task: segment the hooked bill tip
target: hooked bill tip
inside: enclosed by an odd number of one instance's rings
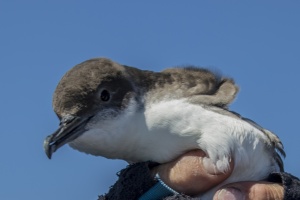
[[[44,141],[43,147],[44,145],[44,150],[48,158],[51,159],[53,151],[53,148],[54,144],[51,144],[51,139],[52,139],[51,135],[49,136],[47,136],[47,137]]]

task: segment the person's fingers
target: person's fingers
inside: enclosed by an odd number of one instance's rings
[[[223,187],[222,189],[218,190],[214,196],[213,200],[283,200],[284,196],[284,190],[282,185],[277,183],[265,182],[238,182],[240,183],[235,183],[229,184]]]
[[[199,150],[195,150],[187,153],[181,156],[172,162],[160,165],[152,170],[153,174],[158,173],[163,181],[169,186],[176,191],[192,196],[200,194],[208,190],[222,182],[229,177],[232,171],[233,166],[233,162],[230,163],[230,168],[227,172],[223,173],[218,172],[213,168],[206,169],[208,168],[203,166],[203,159],[207,159],[206,155],[203,151]]]

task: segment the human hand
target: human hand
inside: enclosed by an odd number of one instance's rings
[[[206,155],[202,150],[193,150],[183,155],[171,162],[157,166],[152,171],[153,175],[159,173],[161,179],[169,186],[176,191],[183,193],[190,196],[196,196],[207,191],[222,182],[231,175],[233,167],[233,160],[230,164],[230,169],[224,173],[218,173],[214,168],[206,169],[203,165],[203,159]],[[269,199],[267,200],[283,199],[284,191],[282,186],[278,183],[262,182],[241,182],[239,183],[234,183],[226,185],[216,192],[213,199],[215,200],[228,199],[246,199],[250,200],[255,199]]]
[[[268,182],[260,181],[256,182],[252,181],[254,182],[242,182],[230,184],[223,186],[222,189],[218,190],[214,196],[213,200],[226,200],[224,199],[236,200],[234,199],[243,200],[283,200],[284,196],[284,190],[282,185],[277,183]]]

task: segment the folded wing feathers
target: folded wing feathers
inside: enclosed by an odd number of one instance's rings
[[[252,120],[247,118],[244,118],[240,116],[241,118],[242,119],[250,124],[261,131],[268,137],[270,142],[271,142],[272,147],[275,148],[275,152],[274,155],[275,159],[278,164],[281,171],[284,171],[284,166],[283,161],[281,157],[281,156],[286,157],[286,156],[282,142],[280,140],[277,135],[276,135],[272,132],[266,129],[265,129],[256,123]]]

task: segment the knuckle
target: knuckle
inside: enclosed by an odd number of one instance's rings
[[[249,199],[264,200],[283,200],[283,188],[281,185],[273,183],[270,183],[266,184],[255,184],[251,189],[249,195]]]

